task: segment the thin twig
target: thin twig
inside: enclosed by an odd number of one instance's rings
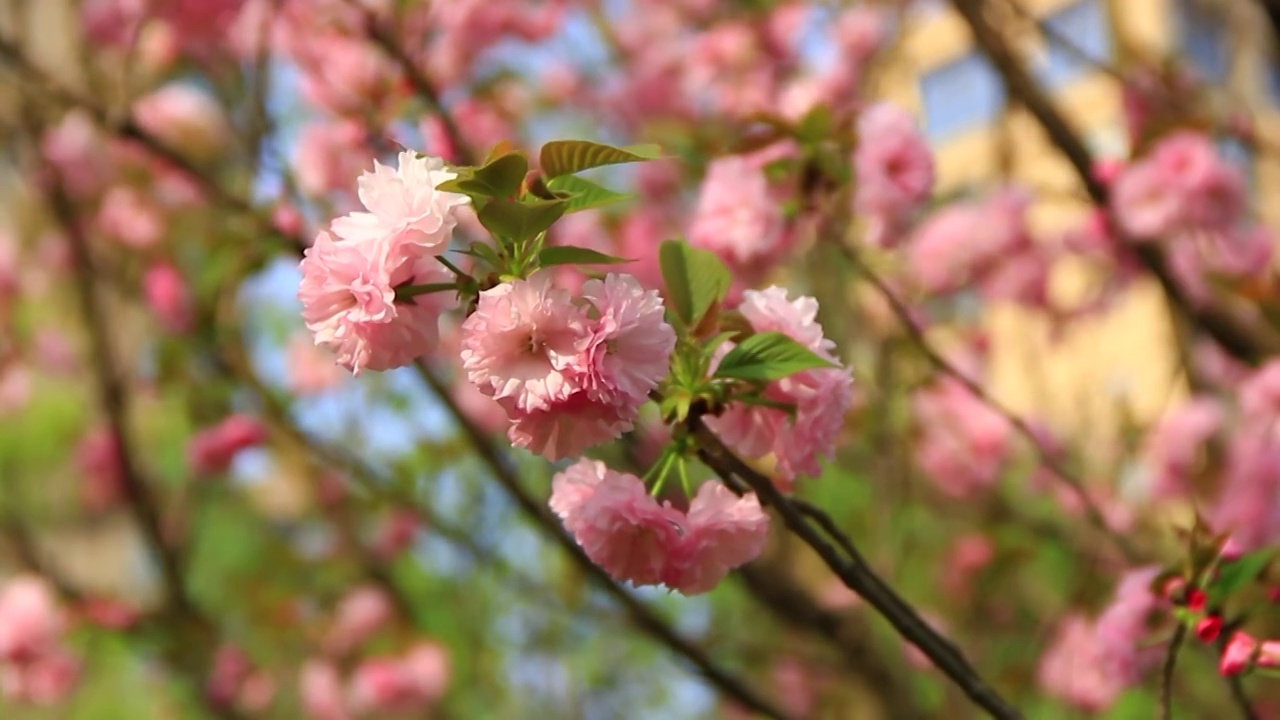
[[[1039,461],[1056,478],[1067,485],[1080,501],[1088,518],[1128,560],[1135,561],[1140,555],[1127,537],[1112,528],[1080,478],[1066,469],[1026,420],[995,398],[979,383],[960,370],[935,349],[912,318],[910,310],[884,280],[862,261],[856,252],[843,243],[839,243],[842,252],[857,272],[863,276],[889,304],[891,310],[910,338],[927,360],[935,369],[958,382],[977,398],[997,413],[1028,441],[1035,451]]]
[[[841,580],[864,599],[892,624],[902,637],[918,648],[977,705],[999,720],[1021,718],[1022,714],[993,689],[970,664],[958,648],[929,624],[877,574],[853,543],[824,512],[812,507],[801,510],[775,487],[770,479],[758,473],[728,449],[695,412],[686,420],[688,429],[698,445],[698,457],[727,481],[735,479],[749,487],[765,505],[772,506],[782,518],[787,528],[812,548]]]
[[[1178,654],[1186,638],[1187,633],[1186,624],[1179,623],[1167,650],[1165,658],[1162,666],[1160,688],[1159,716],[1160,720],[1172,720],[1173,716],[1172,703],[1172,689]]]

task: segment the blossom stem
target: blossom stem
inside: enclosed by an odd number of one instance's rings
[[[447,259],[442,255],[436,257],[436,259],[456,276],[460,278],[466,277],[469,275],[463,271]]]
[[[456,282],[450,282],[448,283],[429,283],[413,285],[414,284],[398,286],[395,290],[395,296],[397,301],[408,300],[419,295],[427,294],[452,290],[457,290],[459,286]]]

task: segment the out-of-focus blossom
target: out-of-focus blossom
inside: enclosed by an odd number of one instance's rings
[[[862,113],[858,122],[858,146],[854,156],[856,178],[855,211],[867,216],[874,228],[870,236],[871,244],[886,248],[904,236],[899,230],[909,215],[928,199],[932,189],[934,178],[933,158],[926,142],[910,115],[893,105],[882,103],[874,105]]]
[[[375,532],[372,545],[376,553],[385,560],[391,560],[409,548],[418,532],[422,527],[422,523],[418,515],[410,511],[401,509],[392,511],[380,521]]]
[[[1106,671],[1127,685],[1137,684],[1143,671],[1159,659],[1160,649],[1143,646],[1148,633],[1147,618],[1161,606],[1161,601],[1151,590],[1151,586],[1161,569],[1157,567],[1149,567],[1127,572],[1117,586],[1111,603],[1096,620],[1093,630],[1096,636],[1099,659]]]
[[[230,130],[220,103],[206,91],[190,83],[174,82],[148,93],[135,102],[132,112],[133,119],[143,131],[162,142],[167,147],[199,160],[215,159],[229,143]]]
[[[357,666],[350,681],[348,695],[352,709],[359,715],[378,717],[390,714],[422,712],[443,695],[448,679],[448,659],[442,647],[432,643],[422,643],[399,657],[380,657],[368,659]]]
[[[351,716],[348,709],[342,679],[336,667],[327,661],[312,659],[304,663],[299,672],[298,692],[302,708],[309,720],[350,720]]]
[[[58,124],[49,129],[44,135],[41,142],[42,156],[57,173],[60,184],[71,196],[79,198],[88,197],[100,191],[108,182],[114,169],[110,154],[102,151],[107,140],[85,111],[73,110],[67,113]]]
[[[128,185],[118,185],[111,188],[103,197],[96,218],[96,224],[99,231],[129,247],[137,249],[148,248],[159,242],[166,230],[166,220],[157,206],[140,191]]]
[[[286,349],[286,361],[289,377],[288,381],[289,387],[294,393],[301,395],[317,394],[332,388],[343,380],[343,374],[338,368],[335,356],[325,349],[314,344],[308,336],[300,334],[290,339]]]
[[[301,52],[295,55],[303,71],[301,85],[304,96],[313,104],[339,115],[357,115],[370,109],[386,106],[389,98],[398,85],[399,71],[393,60],[376,45],[361,38],[349,37],[334,33],[322,33],[299,45]]]
[[[1167,497],[1183,495],[1189,491],[1207,442],[1222,428],[1226,418],[1222,406],[1213,398],[1197,397],[1168,414],[1148,436],[1145,454],[1153,475],[1149,490],[1154,497]]]
[[[0,365],[0,416],[16,414],[28,406],[32,397],[32,379],[31,374],[26,364],[15,360]]]
[[[659,505],[636,476],[612,471],[601,462],[583,459],[554,477],[550,505],[590,559],[618,580],[629,581],[638,586],[663,584],[690,596],[711,590],[730,570],[759,556],[767,537],[768,519],[753,494],[738,499],[716,481],[705,483],[691,502],[688,513],[682,513],[668,503]]]
[[[1111,204],[1120,226],[1137,241],[1150,241],[1164,238],[1174,232],[1196,229],[1208,231],[1226,231],[1237,222],[1246,205],[1246,185],[1240,173],[1220,158],[1211,140],[1202,134],[1185,131],[1172,134],[1161,141],[1147,157],[1129,166],[1115,181]]]
[[[115,435],[110,428],[104,425],[95,428],[84,435],[76,446],[75,457],[77,468],[81,474],[80,493],[81,502],[91,511],[102,511],[115,506],[121,500],[124,490],[124,480],[119,447]]]
[[[852,404],[852,379],[848,370],[838,367],[806,370],[768,384],[763,394],[768,400],[796,406],[794,418],[782,410],[733,402],[719,417],[709,417],[704,420],[729,446],[746,457],[759,458],[772,454],[777,463],[776,480],[783,488],[789,487],[797,475],[817,475],[821,472],[820,459],[833,453],[836,439],[844,423],[844,416]],[[810,296],[789,300],[784,289],[774,286],[761,291],[747,290],[738,310],[756,332],[781,332],[833,364],[838,364],[833,353],[835,343],[824,337],[821,325],[816,322],[818,302]]]
[[[992,486],[997,481],[1011,450],[1013,432],[1006,419],[956,380],[944,379],[915,394],[913,405],[922,433],[916,448],[916,463],[943,493],[954,497],[966,497]]]
[[[772,196],[763,170],[741,156],[727,156],[711,162],[703,181],[697,205],[688,233],[689,242],[693,245],[714,252],[733,268],[750,268],[776,260],[781,250],[784,238],[781,206]]]
[[[205,686],[205,693],[210,702],[217,707],[237,709],[250,712],[260,712],[270,705],[276,690],[274,680],[262,671],[255,668],[249,657],[238,647],[227,644],[220,647],[214,654],[212,665]]]
[[[23,574],[10,578],[0,590],[0,695],[13,702],[44,706],[60,702],[72,691],[80,675],[80,660],[63,648],[62,641],[66,626],[66,618],[49,583],[41,577]]]
[[[195,321],[192,301],[185,278],[173,265],[166,263],[157,263],[147,270],[142,281],[143,293],[148,307],[165,331],[174,334],[184,334],[191,331]]]
[[[336,608],[333,620],[325,639],[325,646],[329,652],[340,655],[351,651],[365,641],[390,620],[394,610],[390,599],[384,591],[374,586],[362,586],[349,591],[342,599]]]
[[[188,445],[187,452],[188,462],[193,472],[199,475],[212,475],[226,472],[235,456],[246,449],[260,445],[266,441],[267,436],[265,427],[257,420],[247,415],[233,414],[217,424],[200,431],[193,436]]]
[[[358,122],[351,120],[316,120],[306,124],[300,132],[292,156],[292,168],[299,187],[308,196],[319,197],[340,189],[350,189],[350,178],[358,176],[363,169],[368,152],[366,148],[365,129]]]
[[[1112,672],[1103,660],[1092,624],[1082,616],[1072,614],[1062,622],[1048,649],[1042,657],[1037,672],[1038,682],[1045,692],[1078,708],[1092,712],[1099,712],[1109,708],[1126,688],[1126,679]]]

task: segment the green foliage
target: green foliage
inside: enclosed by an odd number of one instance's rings
[[[646,161],[660,157],[661,149],[654,145],[633,145],[620,148],[588,141],[572,140],[561,140],[545,143],[540,154],[540,162],[543,173],[549,178],[576,173],[587,169],[609,165]]]
[[[1225,600],[1241,589],[1257,580],[1276,557],[1276,550],[1259,550],[1244,555],[1230,562],[1225,562],[1219,567],[1217,575],[1206,590],[1212,601],[1220,602]]]
[[[528,171],[528,161],[522,153],[512,152],[500,155],[478,168],[463,167],[455,168],[458,177],[440,184],[438,189],[466,194],[476,200],[478,205],[489,199],[510,198],[518,192]]]
[[[617,192],[604,187],[590,180],[573,175],[562,175],[548,179],[546,184],[548,188],[566,201],[567,205],[566,214],[593,209],[629,199],[634,196]]]
[[[631,262],[631,260],[610,255],[588,248],[573,246],[551,246],[541,250],[538,255],[538,266],[543,267],[577,264],[589,265],[602,264],[619,264]]]
[[[734,347],[721,361],[714,377],[760,382],[774,381],[805,370],[822,367],[835,367],[834,363],[829,362],[783,333],[777,332],[766,332],[750,336]]]
[[[666,289],[666,298],[679,321],[686,327],[696,327],[713,306],[724,298],[732,282],[731,274],[722,261],[711,252],[693,247],[683,240],[670,240],[662,243],[659,252],[660,265]]]
[[[477,214],[481,224],[499,239],[510,245],[517,245],[531,240],[546,230],[567,211],[567,202],[559,200],[516,200],[494,199],[481,208]]]

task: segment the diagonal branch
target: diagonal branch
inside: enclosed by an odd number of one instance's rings
[[[950,0],[953,6],[969,26],[975,41],[1000,73],[1010,97],[1016,98],[1036,119],[1050,140],[1067,159],[1095,205],[1102,210],[1108,207],[1108,189],[1093,175],[1091,154],[1065,116],[1031,76],[998,31],[990,24],[984,13],[985,0]],[[1193,320],[1234,357],[1250,364],[1258,364],[1266,357],[1280,353],[1280,339],[1268,329],[1248,321],[1228,308],[1196,302],[1189,298],[1172,273],[1162,253],[1155,246],[1129,241],[1128,245],[1142,264],[1157,280],[1168,299],[1180,312]],[[1119,228],[1112,222],[1112,232],[1121,237]]]
[[[755,492],[762,502],[776,510],[789,530],[811,547],[843,582],[867,601],[909,642],[918,648],[977,705],[999,720],[1020,719],[1023,715],[991,687],[972,666],[956,646],[931,626],[890,586],[878,575],[852,542],[824,512],[810,506],[803,510],[774,486],[770,479],[758,473],[740,459],[702,422],[699,412],[692,412],[686,422],[689,432],[698,445],[698,457],[739,493],[746,487]]]
[[[709,681],[727,696],[753,711],[771,718],[785,718],[789,716],[713,661],[704,650],[681,636],[647,606],[619,585],[602,569],[590,560],[576,543],[562,531],[557,520],[525,489],[507,459],[487,435],[473,424],[453,399],[447,388],[424,361],[420,360],[414,365],[420,376],[447,409],[497,482],[501,485],[520,510],[566,553],[581,570],[624,608],[634,625],[686,659]]]

